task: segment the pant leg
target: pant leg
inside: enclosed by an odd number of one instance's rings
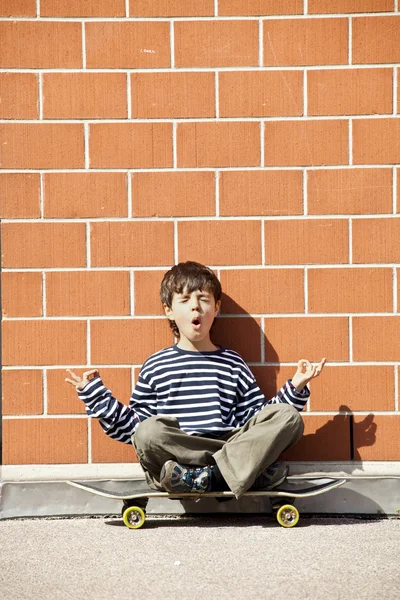
[[[203,466],[215,464],[213,456],[227,442],[223,440],[189,435],[180,429],[178,419],[173,417],[155,416],[147,419],[140,423],[132,437],[132,441],[141,464],[145,472],[146,479],[149,486],[156,489],[162,489],[159,482],[161,468],[166,461],[172,459],[186,465]]]
[[[278,404],[265,406],[256,416],[252,418],[241,428],[233,432],[224,446],[214,454],[214,458],[225,480],[237,498],[247,491],[261,472],[276,461],[282,452],[290,448],[301,438],[304,428],[303,422],[299,412],[288,404]]]

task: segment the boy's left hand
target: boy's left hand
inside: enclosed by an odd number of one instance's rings
[[[317,377],[321,372],[326,362],[326,358],[323,358],[320,363],[314,365],[305,359],[301,359],[298,363],[298,367],[296,372],[292,379],[292,383],[295,387],[298,392],[301,392],[305,385],[313,378]]]

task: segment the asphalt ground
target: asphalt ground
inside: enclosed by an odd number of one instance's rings
[[[191,600],[218,599],[224,600],[261,599],[294,600],[311,599],[400,599],[399,555],[400,551],[400,519],[379,519],[303,517],[296,527],[288,529],[281,528],[273,518],[256,515],[243,516],[218,514],[202,516],[149,516],[143,528],[129,531],[117,517],[79,518],[18,519],[0,521],[1,558],[0,571],[0,595],[6,600],[66,599],[105,600],[111,599],[164,600],[187,598]]]

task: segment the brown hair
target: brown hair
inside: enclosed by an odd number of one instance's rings
[[[179,263],[170,269],[164,276],[161,285],[160,292],[161,302],[170,308],[172,307],[173,294],[180,294],[184,292],[191,293],[198,290],[204,290],[212,293],[216,303],[221,299],[222,291],[221,285],[218,279],[211,269],[199,263],[192,261],[188,261]],[[169,320],[170,327],[176,337],[180,337],[179,329],[177,327],[175,321]]]

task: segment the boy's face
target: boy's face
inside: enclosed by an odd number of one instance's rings
[[[215,317],[217,316],[221,302],[216,302],[212,293],[205,290],[196,290],[190,293],[185,291],[180,294],[175,293],[173,296],[171,307],[164,305],[164,309],[168,318],[175,321],[180,333],[180,340],[179,345],[188,349],[192,346],[199,350],[206,350],[206,345],[211,343],[209,333]]]

